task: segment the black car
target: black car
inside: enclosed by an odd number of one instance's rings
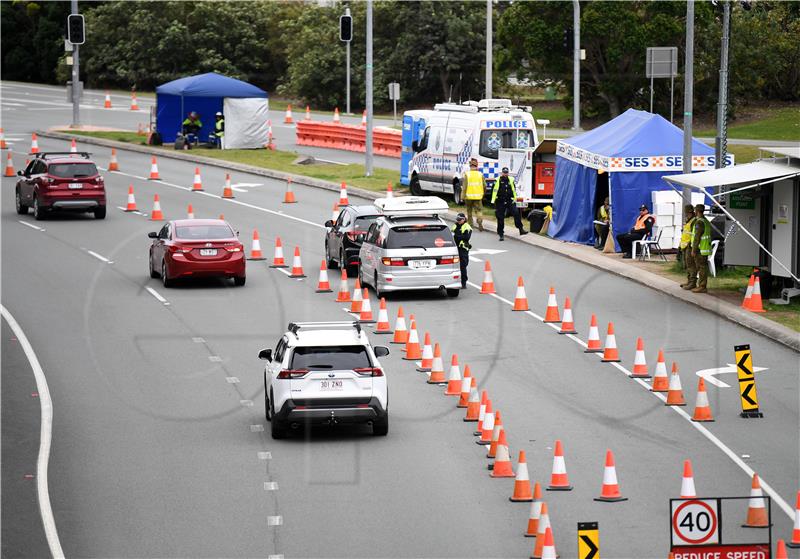
[[[342,208],[336,221],[329,220],[324,224],[327,228],[325,243],[325,253],[328,268],[352,267],[359,265],[359,250],[370,226],[379,216],[375,207],[371,205],[362,206],[346,206]]]

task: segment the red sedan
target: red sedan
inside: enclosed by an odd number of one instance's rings
[[[150,277],[154,278],[161,277],[164,287],[171,287],[176,279],[184,278],[218,276],[234,279],[235,285],[244,286],[246,281],[246,260],[243,246],[236,233],[226,221],[215,219],[187,219],[171,221],[165,224],[159,232],[152,232],[147,235],[153,239],[149,254]]]

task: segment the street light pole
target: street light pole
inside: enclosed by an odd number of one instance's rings
[[[715,168],[723,168],[725,165],[725,161],[727,153],[727,111],[728,89],[728,58],[730,34],[730,0],[723,1],[723,24],[721,44],[721,55],[719,75],[718,107],[717,118],[717,135],[715,145],[715,155],[716,161]]]
[[[492,81],[493,57],[492,52],[493,44],[492,35],[493,31],[492,12],[492,0],[486,0],[486,51],[485,74],[485,99],[491,99],[493,86]]]
[[[346,109],[345,114],[351,114],[351,86],[350,88],[351,80],[351,62],[350,58],[351,56],[350,45],[351,41],[346,41]],[[349,7],[346,7],[345,11],[345,15],[349,16],[351,15]]]
[[[75,128],[80,126],[80,112],[79,108],[80,100],[79,63],[79,55],[80,45],[76,44],[73,47],[72,59],[73,57],[72,76],[72,123],[71,127]],[[78,14],[78,0],[71,0],[71,14]]]
[[[694,24],[694,0],[687,0],[686,31],[686,49],[684,97],[683,153],[682,170],[685,175],[692,172],[692,122],[693,100],[693,78]],[[691,204],[691,188],[684,185],[682,194],[684,204]]]
[[[579,0],[573,0],[573,26],[574,24],[573,51],[573,130],[580,130],[580,60],[581,56],[580,39],[580,7]]]
[[[372,176],[373,172],[373,0],[367,0],[366,5],[366,108],[367,114],[365,172],[366,176]]]

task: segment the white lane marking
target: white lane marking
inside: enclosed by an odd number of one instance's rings
[[[282,554],[270,554],[269,556],[268,554],[268,559],[284,559],[284,555]]]
[[[497,254],[508,252],[507,250],[495,249],[480,248],[476,249],[473,249],[470,251],[470,255],[475,254],[496,255]]]
[[[209,361],[214,362],[222,362],[222,358],[220,356],[212,355],[210,356],[208,356]]]
[[[250,427],[250,431],[253,432],[263,432],[264,430],[264,425],[262,424],[251,424]]]
[[[338,165],[342,166],[346,166],[349,165],[348,163],[331,160],[314,157],[314,160],[320,162]]]
[[[264,490],[267,491],[273,491],[278,490],[278,483],[276,482],[264,482]]]
[[[87,253],[91,255],[101,261],[108,264],[113,264],[113,261],[111,261],[99,254],[93,251],[87,249]]]
[[[268,452],[259,452],[257,453],[258,459],[263,460],[268,460],[272,459],[272,457],[271,452],[266,451]]]
[[[18,220],[18,222],[26,226],[41,232],[45,232],[45,229],[32,224],[21,220]]]
[[[244,399],[245,400],[240,400],[240,405],[244,406],[245,407],[252,407],[254,404],[252,400],[248,400]]]
[[[170,305],[170,304],[167,300],[151,287],[146,287],[146,289],[152,296],[165,305]]]
[[[482,262],[484,261],[480,259],[472,256],[471,254],[469,257],[469,261],[474,262]]]
[[[291,276],[291,272],[282,268],[274,268],[278,271],[288,276]]]
[[[691,416],[678,406],[670,406],[668,407],[685,419],[696,429],[725,454],[751,478],[755,472],[738,456],[732,450],[700,423],[691,420]],[[789,505],[763,478],[759,477],[762,487],[787,515],[794,521],[795,512]],[[631,372],[617,362],[611,362],[610,364],[635,381],[651,394],[665,403],[667,398],[662,394],[650,391],[650,386],[641,379],[633,377]],[[489,294],[509,305],[513,306],[512,302],[495,294]],[[530,311],[525,312],[543,323],[543,318]],[[572,335],[566,335],[570,339],[586,347],[579,339]],[[480,290],[480,286],[468,281],[468,285]],[[549,325],[555,327],[555,324],[547,323]],[[603,354],[595,354],[601,358]]]
[[[278,526],[283,525],[283,517],[279,515],[274,515],[276,516],[268,516],[267,519],[267,525],[270,526]]]
[[[727,364],[726,367],[713,368],[701,370],[696,372],[696,375],[705,379],[705,381],[721,388],[729,388],[730,385],[716,378],[715,375],[729,373],[737,373],[737,368],[735,364]],[[753,372],[759,372],[767,370],[767,368],[761,367],[753,367]]]
[[[240,382],[240,380],[238,377],[232,376],[230,377],[226,377],[226,382],[230,384],[236,384]]]
[[[63,559],[64,555],[59,539],[51,506],[48,485],[48,465],[51,446],[53,411],[52,401],[44,372],[38,359],[26,335],[12,315],[4,306],[0,304],[0,311],[17,338],[27,358],[35,376],[41,409],[40,428],[40,442],[37,463],[37,490],[40,513],[50,552],[55,559]]]

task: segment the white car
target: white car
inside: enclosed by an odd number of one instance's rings
[[[390,354],[386,346],[372,347],[358,322],[300,322],[290,324],[274,350],[262,349],[258,358],[267,361],[264,373],[266,419],[271,422],[271,434],[274,439],[284,438],[290,429],[297,429],[308,424],[365,423],[371,425],[374,435],[385,436],[388,432],[388,392],[386,376],[378,358]]]

